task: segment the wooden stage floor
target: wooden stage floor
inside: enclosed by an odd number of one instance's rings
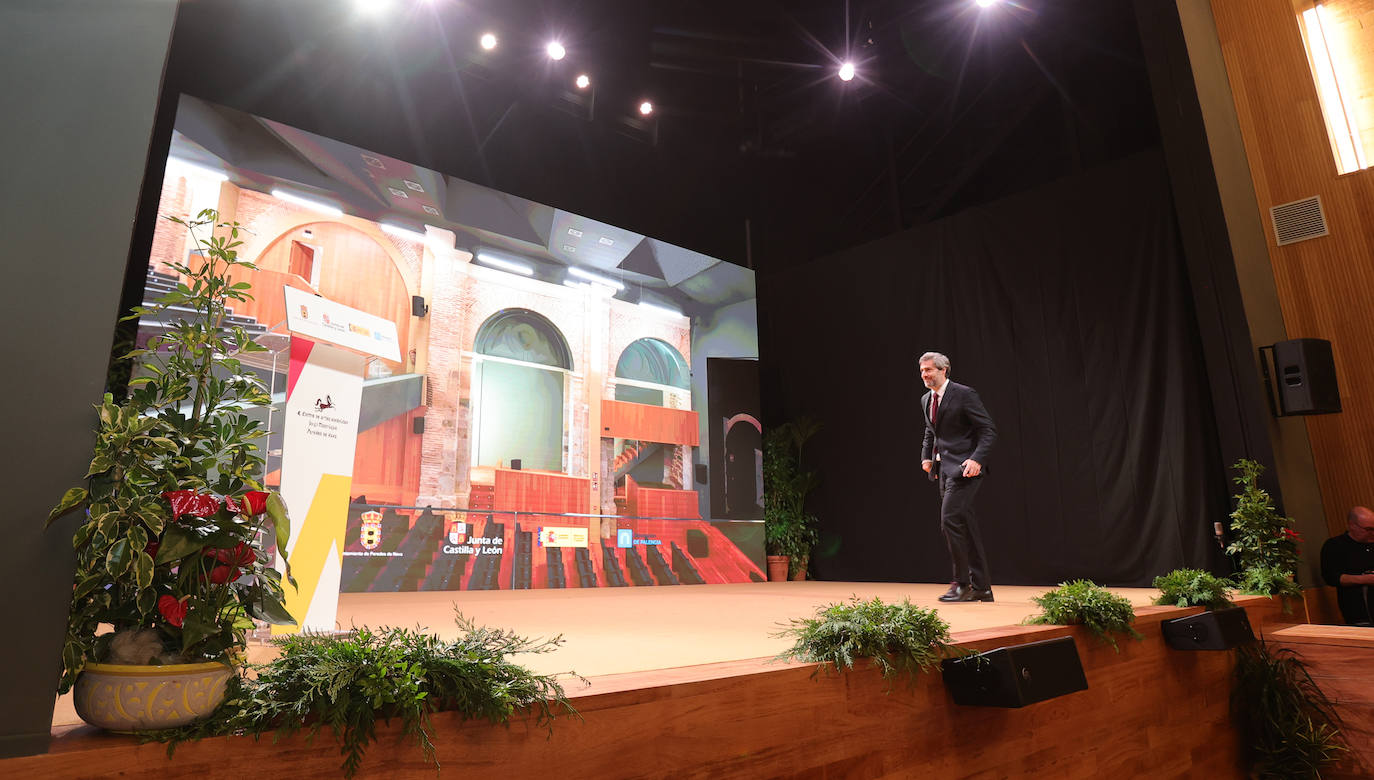
[[[773,635],[792,619],[811,616],[822,605],[858,597],[899,603],[905,597],[920,606],[937,608],[957,640],[1014,625],[1040,610],[1029,600],[1050,588],[1022,586],[996,586],[994,603],[941,604],[937,599],[949,584],[807,581],[664,587],[494,591],[449,591],[341,594],[338,611],[338,627],[418,626],[445,637],[456,636],[455,608],[477,623],[535,637],[564,636],[565,644],[551,654],[515,656],[513,660],[539,673],[575,672],[588,679],[588,685],[566,680],[569,695],[580,696],[686,680],[716,676],[723,670],[694,667],[731,662],[772,658],[792,643]],[[54,714],[54,730],[81,723],[67,697],[58,698]],[[1138,608],[1149,605],[1159,591],[1140,588],[1112,588]],[[250,648],[250,659],[264,662],[274,654],[270,645]]]

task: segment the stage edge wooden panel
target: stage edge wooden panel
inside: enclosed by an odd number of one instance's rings
[[[759,659],[615,676],[597,681],[594,693],[571,690],[579,715],[560,717],[549,730],[522,719],[507,727],[464,721],[450,712],[434,715],[435,741],[444,776],[599,778],[642,777],[1005,777],[1080,778],[1149,776],[1242,777],[1237,736],[1230,719],[1231,653],[1172,651],[1162,640],[1159,622],[1199,611],[1149,606],[1138,610],[1137,627],[1144,641],[1121,640],[1119,652],[1076,627],[1020,626],[964,632],[955,637],[962,647],[981,650],[1063,636],[1074,637],[1091,687],[1086,690],[1016,710],[956,707],[937,672],[891,687],[870,667],[839,676],[806,664],[781,664]],[[331,740],[222,738],[180,746],[170,761],[163,746],[80,728],[56,738],[50,754],[0,761],[0,774],[14,778],[94,777],[120,773],[157,774],[164,778],[247,775],[271,766],[287,767],[292,777],[338,777],[340,757]],[[434,770],[394,726],[383,730],[364,761],[361,777],[434,777]],[[1267,599],[1241,599],[1258,631],[1269,633],[1297,619]]]

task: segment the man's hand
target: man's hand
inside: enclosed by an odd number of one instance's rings
[[[1363,585],[1374,585],[1374,573],[1368,572],[1362,574],[1342,574],[1340,578],[1340,584],[1344,586]]]
[[[981,466],[977,461],[970,459],[964,461],[962,465],[963,469],[962,474],[965,477],[977,477],[981,472]]]
[[[923,460],[921,465],[923,469],[928,474],[931,470],[933,465],[933,461],[929,460]]]

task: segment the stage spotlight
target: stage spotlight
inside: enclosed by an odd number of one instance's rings
[[[489,32],[481,35],[479,42],[482,49],[489,51],[493,50],[498,45],[498,40],[495,34]]]
[[[587,89],[590,85],[590,78],[585,74],[579,74],[575,80],[575,85],[580,89]]]
[[[975,0],[976,4],[981,8],[987,8],[997,4],[1000,0]]]
[[[841,80],[847,82],[852,80],[855,75],[855,65],[851,62],[844,62],[839,69],[838,75]]]
[[[648,100],[644,100],[639,104],[638,109],[639,113],[644,116],[648,116],[653,113],[654,108],[653,104]]]
[[[555,61],[562,60],[566,55],[566,49],[561,43],[555,40],[548,43],[546,47],[546,52],[549,57]]]

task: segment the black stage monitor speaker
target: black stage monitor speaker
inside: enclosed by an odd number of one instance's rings
[[[510,470],[522,470],[522,460],[517,458],[510,459]]]
[[[1238,607],[1202,613],[1162,622],[1161,628],[1164,638],[1170,647],[1181,650],[1227,650],[1254,641],[1255,637],[1244,609]]]
[[[709,557],[709,545],[708,538],[703,530],[692,528],[686,530],[687,551],[690,556],[694,558],[704,558]]]
[[[413,433],[420,434],[424,432],[425,426],[425,417],[417,417],[413,418],[412,427]]]
[[[1088,685],[1072,636],[1000,648],[964,658],[947,659],[942,662],[942,675],[957,704],[964,705],[1016,708],[1086,689]]]
[[[1323,339],[1304,338],[1278,342],[1273,345],[1276,391],[1281,415],[1299,415],[1337,413],[1342,410],[1333,357],[1331,342]]]

